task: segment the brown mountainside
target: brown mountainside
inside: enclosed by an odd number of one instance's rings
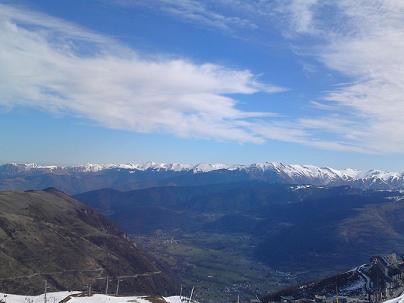
[[[34,191],[26,192],[6,191],[0,192],[0,287],[1,291],[26,294],[42,292],[44,280],[47,280],[51,290],[84,289],[86,284],[92,284],[94,289],[105,289],[106,275],[110,277],[109,289],[111,293],[115,291],[117,282],[116,276],[129,276],[120,280],[120,293],[147,294],[167,294],[175,292],[175,286],[173,280],[148,256],[133,245],[112,223],[92,209],[82,204],[65,194],[53,189],[42,191]]]

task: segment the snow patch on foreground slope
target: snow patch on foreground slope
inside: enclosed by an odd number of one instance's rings
[[[90,297],[70,297],[72,298],[66,302],[71,303],[129,303],[127,302],[136,303],[151,303],[146,298],[141,296],[121,297],[117,297],[102,295],[100,294],[96,294]],[[7,303],[44,303],[44,295],[34,296],[27,296],[8,294],[0,293],[0,299]],[[80,292],[54,292],[47,294],[47,303],[57,303],[70,296]],[[173,296],[164,298],[167,303],[181,303],[179,296]]]
[[[44,301],[44,295],[34,296],[28,296],[9,294],[0,293],[0,300],[2,300],[8,303],[43,303]],[[47,296],[47,301],[50,303],[55,303],[59,302],[64,299],[70,295],[76,294],[80,292],[70,292],[64,291],[66,292],[58,292],[48,293]]]
[[[404,292],[401,296],[396,298],[392,299],[389,300],[384,302],[385,303],[404,303]]]

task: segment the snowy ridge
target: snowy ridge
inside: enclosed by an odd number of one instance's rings
[[[119,169],[145,171],[147,170],[166,171],[192,171],[196,173],[201,172],[207,172],[215,170],[224,169],[234,170],[242,166],[234,166],[218,163],[213,164],[207,163],[201,163],[196,165],[180,163],[160,163],[151,161],[144,163],[110,164],[95,164],[89,163],[84,165],[74,166],[66,166],[48,165],[44,166],[33,163],[21,164],[13,163],[1,165],[0,169],[7,167],[10,169],[21,172],[26,171],[63,171],[61,170],[79,172],[96,172],[111,169]]]
[[[271,178],[277,178],[278,182],[297,184],[328,185],[351,185],[362,188],[387,189],[404,189],[404,173],[393,172],[389,172],[378,170],[363,171],[350,168],[344,169],[336,169],[328,167],[320,167],[312,165],[286,164],[278,162],[270,162],[256,163],[249,165],[231,165],[220,163],[202,163],[198,164],[170,163],[148,162],[144,163],[110,164],[88,164],[76,166],[64,166],[50,165],[42,166],[34,163],[22,164],[11,163],[0,166],[0,176],[12,176],[22,174],[47,173],[51,174],[88,173],[97,173],[110,170],[115,170],[128,171],[131,173],[151,171],[158,172],[167,172],[200,174],[214,171],[235,172],[240,172],[258,179],[263,178],[267,180]]]
[[[264,172],[267,171],[273,171],[279,174],[284,175],[292,179],[307,178],[312,179],[321,180],[325,183],[340,179],[346,181],[355,180],[361,173],[361,171],[348,168],[343,170],[338,170],[327,167],[319,167],[311,165],[306,165],[286,164],[275,162],[267,162],[263,163],[259,163],[253,164],[245,168],[247,171],[253,169],[253,168],[258,169]]]
[[[350,168],[339,170],[328,167],[320,167],[312,165],[286,164],[279,162],[270,162],[256,163],[249,165],[229,165],[221,163],[200,163],[195,165],[182,163],[174,163],[154,162],[150,161],[145,163],[109,164],[98,164],[88,163],[84,165],[73,166],[41,165],[34,163],[19,164],[13,163],[1,165],[0,168],[10,166],[20,171],[24,171],[41,170],[45,171],[66,170],[81,172],[96,172],[109,169],[116,169],[137,170],[144,171],[148,170],[171,171],[191,171],[197,173],[209,172],[216,170],[226,170],[233,171],[237,170],[244,171],[259,171],[263,172],[272,171],[293,178],[303,177],[310,178],[315,178],[327,180],[341,179],[345,180],[370,179],[379,179],[387,181],[403,179],[404,173],[393,172],[389,172],[378,170],[363,171]]]

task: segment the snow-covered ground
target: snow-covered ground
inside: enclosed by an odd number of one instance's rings
[[[125,303],[129,302],[134,303],[151,303],[144,297],[137,296],[125,297],[118,297],[96,294],[90,297],[70,297],[72,298],[66,302],[71,303]],[[0,302],[4,301],[6,303],[44,303],[44,295],[34,296],[28,296],[8,294],[0,293]],[[72,295],[79,293],[80,292],[54,292],[47,294],[47,303],[58,303],[63,300]],[[181,303],[180,296],[173,296],[164,298],[167,303]]]
[[[404,292],[402,295],[396,298],[392,299],[389,300],[384,302],[385,303],[404,303]]]
[[[35,296],[31,296],[17,295],[0,293],[0,300],[2,300],[7,303],[43,303],[44,301],[44,295]],[[64,299],[70,295],[75,294],[80,292],[70,292],[64,291],[66,292],[58,292],[48,293],[47,296],[47,302],[50,303],[57,303]]]

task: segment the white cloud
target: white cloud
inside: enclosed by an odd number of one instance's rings
[[[195,0],[119,0],[115,0],[116,3],[123,5],[142,5],[162,12],[163,13],[177,17],[189,22],[203,25],[212,28],[232,32],[235,27],[239,29],[245,28],[248,29],[254,29],[258,26],[250,19],[235,15],[230,15],[222,13],[218,10],[210,7],[208,1],[203,2]],[[212,4],[217,4],[217,1],[213,1]]]
[[[275,115],[271,113],[242,111],[237,108],[237,100],[232,96],[236,94],[245,94],[282,92],[282,88],[262,83],[249,70],[237,70],[214,64],[196,64],[188,60],[179,58],[146,58],[108,38],[88,31],[63,21],[47,16],[0,4],[0,105],[7,107],[20,106],[38,107],[46,111],[67,112],[93,120],[104,126],[141,132],[167,132],[182,137],[193,137],[232,141],[261,143],[267,139],[254,130],[253,120],[264,122]]]
[[[351,138],[347,138],[348,140],[327,139],[323,138],[317,134],[310,131],[311,130],[320,128],[320,123],[317,119],[315,124],[310,123],[311,121],[303,119],[299,121],[268,123],[257,124],[253,127],[255,131],[264,138],[269,139],[276,140],[314,147],[320,149],[331,150],[345,152],[352,152],[369,153],[369,151],[356,144],[350,143]],[[332,122],[330,121],[320,121],[322,122],[323,129],[328,130]]]
[[[374,152],[404,152],[404,144],[404,63],[402,56],[404,49],[404,2],[399,0],[359,0],[355,1],[343,0],[322,2],[297,0],[292,0],[287,2],[289,11],[283,10],[290,18],[289,22],[294,34],[298,34],[316,39],[317,43],[311,45],[311,54],[324,64],[328,68],[346,76],[352,82],[331,89],[319,104],[329,112],[334,110],[334,114],[321,113],[318,119],[303,119],[303,127],[311,133],[316,130],[329,134],[340,140]],[[302,3],[305,9],[296,10]],[[336,113],[339,117],[337,122],[333,117]],[[305,53],[308,54],[306,44]]]
[[[203,1],[191,0],[153,0],[162,4],[162,10],[172,10],[177,12],[176,16],[189,21],[225,30],[229,28],[242,29],[242,23],[237,25],[230,20],[243,20],[244,24],[255,24],[252,28],[264,34],[268,33],[267,28],[276,25],[293,43],[293,50],[302,57],[303,72],[308,72],[304,58],[311,55],[335,73],[344,75],[349,83],[337,84],[321,97],[310,103],[317,110],[316,117],[299,117],[294,121],[277,123],[276,128],[271,121],[268,133],[273,134],[273,138],[280,137],[284,140],[291,140],[286,134],[280,135],[284,131],[292,133],[294,142],[319,146],[324,144],[313,143],[326,138],[351,149],[373,152],[404,152],[404,125],[401,120],[404,115],[404,62],[401,57],[404,52],[404,2],[400,0],[332,0],[328,1],[310,0],[268,0],[254,1],[232,0]],[[305,135],[295,133],[294,127],[299,128]],[[316,70],[316,75],[312,75],[313,82],[320,72]],[[333,144],[326,143],[331,149]],[[135,0],[120,0],[131,2]]]
[[[281,92],[282,88],[262,83],[251,71],[235,69],[210,63],[198,64],[184,58],[146,57],[114,40],[52,17],[5,5],[0,5],[0,106],[10,107],[17,106],[39,107],[47,111],[66,112],[93,120],[104,126],[141,132],[165,132],[179,136],[258,143],[275,140],[313,146],[322,149],[363,152],[402,152],[404,148],[403,104],[404,78],[404,64],[401,57],[404,52],[404,2],[389,0],[383,1],[347,0],[333,1],[301,0],[252,2],[237,0],[219,0],[217,6],[232,5],[232,14],[227,14],[194,0],[152,0],[162,4],[161,8],[184,19],[214,28],[226,30],[252,28],[265,25],[262,18],[281,20],[280,15],[286,16],[290,31],[288,37],[295,40],[298,48],[300,41],[299,36],[310,38],[304,42],[305,54],[310,54],[330,69],[347,76],[349,82],[334,86],[323,98],[307,104],[317,111],[316,116],[291,118],[266,112],[247,112],[239,109],[236,94],[250,95],[260,92],[270,93]],[[251,22],[254,11],[262,19]],[[128,3],[132,0],[119,0]]]
[[[278,3],[277,10],[290,16],[289,22],[289,26],[293,28],[295,32],[300,33],[314,32],[318,30],[315,26],[314,9],[319,2],[319,0],[295,0],[291,1],[281,1]]]

